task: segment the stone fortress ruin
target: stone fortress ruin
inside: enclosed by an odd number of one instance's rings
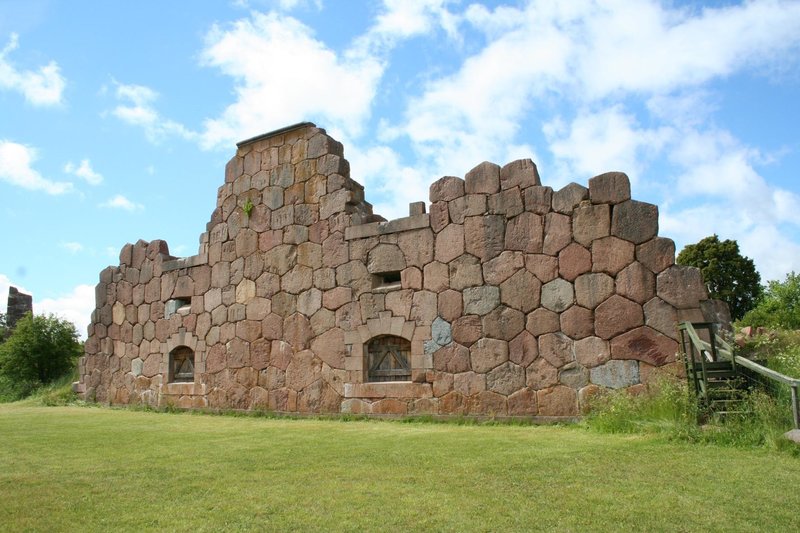
[[[387,221],[373,213],[362,186],[351,178],[342,145],[312,123],[302,123],[241,142],[229,164],[197,256],[173,258],[163,240],[124,245],[118,265],[102,270],[76,389],[88,399],[114,404],[143,404],[197,408],[265,409],[281,412],[555,417],[576,415],[591,394],[604,388],[641,388],[659,367],[675,367],[678,320],[713,320],[720,307],[708,299],[699,269],[674,265],[674,242],[658,235],[658,207],[631,199],[627,175],[615,172],[593,177],[585,187],[574,182],[557,191],[542,185],[535,165],[528,158],[503,165],[482,162],[462,178],[446,176],[430,185],[430,203],[412,202],[408,217]]]

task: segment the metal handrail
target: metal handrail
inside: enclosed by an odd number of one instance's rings
[[[704,381],[706,377],[704,360],[702,356],[703,350],[711,350],[713,356],[722,355],[726,360],[730,360],[735,365],[739,365],[767,378],[773,381],[789,386],[791,390],[791,397],[794,425],[794,429],[800,429],[800,396],[797,391],[800,386],[800,379],[790,377],[756,363],[744,357],[734,355],[732,347],[723,339],[715,335],[711,335],[712,343],[701,340],[694,328],[695,326],[708,327],[708,323],[699,323],[681,322],[678,326],[679,331],[687,334],[694,348],[701,356],[702,373]],[[721,345],[722,349],[715,349],[715,344]],[[684,354],[688,362],[688,354]]]

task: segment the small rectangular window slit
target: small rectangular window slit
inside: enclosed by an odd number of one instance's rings
[[[373,290],[383,291],[386,290],[394,290],[400,288],[401,280],[401,275],[399,271],[393,271],[389,272],[386,272],[374,274],[372,277]]]

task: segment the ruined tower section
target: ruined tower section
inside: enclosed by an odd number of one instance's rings
[[[444,176],[430,186],[430,205],[411,203],[407,217],[388,221],[374,214],[361,185],[351,179],[341,144],[311,123],[303,123],[239,143],[236,155],[225,168],[225,180],[196,257],[174,258],[163,240],[124,246],[119,265],[102,271],[77,390],[101,402],[283,411],[504,416],[575,416],[588,397],[600,390],[641,387],[658,367],[674,368],[678,320],[701,320],[720,310],[708,300],[699,270],[674,265],[674,242],[658,236],[658,207],[631,199],[627,175],[612,172],[590,179],[587,187],[573,183],[557,191],[542,185],[534,163],[522,159],[503,166],[483,162],[461,178]]]

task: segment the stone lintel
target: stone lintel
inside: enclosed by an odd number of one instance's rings
[[[200,254],[197,255],[181,258],[166,260],[162,263],[162,271],[167,272],[185,268],[203,265],[207,264],[208,260],[207,254]]]
[[[345,240],[351,240],[373,236],[395,233],[425,228],[430,226],[430,214],[420,214],[392,220],[385,222],[375,222],[366,224],[351,226],[345,228]]]

